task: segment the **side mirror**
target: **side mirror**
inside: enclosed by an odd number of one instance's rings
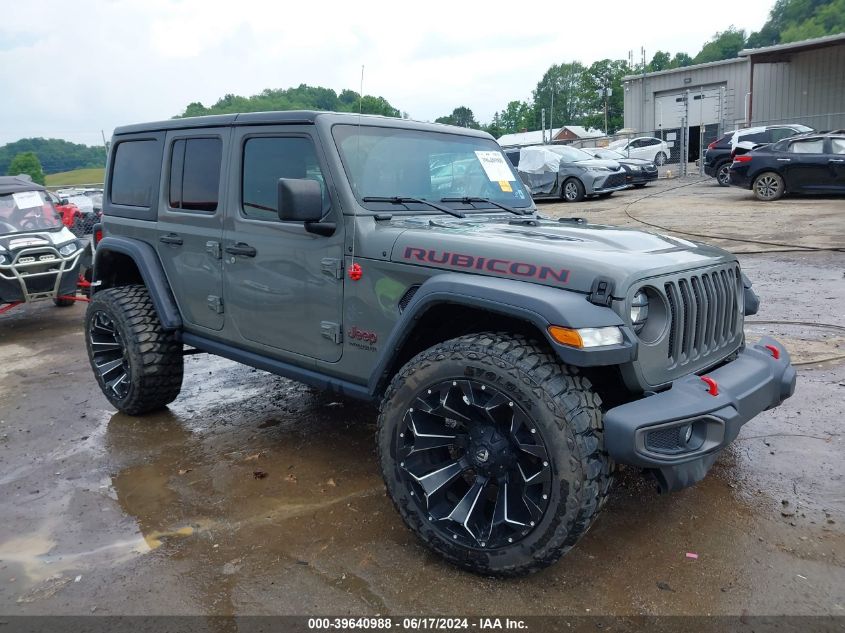
[[[280,220],[298,222],[318,222],[322,217],[322,197],[320,185],[317,181],[309,179],[295,179],[281,178],[278,182],[278,213]]]
[[[321,222],[323,212],[321,183],[310,179],[293,179],[281,178],[278,182],[277,196],[278,212],[280,220],[288,222],[303,222],[306,231],[323,236],[331,236],[336,230],[335,222]]]

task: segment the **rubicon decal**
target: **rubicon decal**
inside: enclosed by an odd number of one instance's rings
[[[466,254],[411,247],[406,247],[404,253],[404,259],[413,262],[421,262],[456,268],[490,272],[498,274],[543,280],[552,280],[562,284],[568,284],[569,270],[506,259],[478,257]]]

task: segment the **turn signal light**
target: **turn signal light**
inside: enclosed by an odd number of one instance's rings
[[[580,335],[577,330],[558,326],[549,326],[548,330],[553,339],[557,342],[562,344],[580,348],[583,347],[583,342]]]

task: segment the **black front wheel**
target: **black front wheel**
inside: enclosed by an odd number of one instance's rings
[[[602,505],[611,484],[611,463],[603,449],[600,401],[587,382],[537,343],[520,336],[484,332],[447,341],[414,357],[393,380],[382,403],[378,439],[381,468],[389,493],[404,521],[428,547],[461,567],[479,573],[513,576],[535,571],[554,563],[588,530]]]
[[[175,333],[163,330],[146,288],[139,285],[130,285],[103,290],[93,295],[86,314],[86,341],[91,367],[104,394],[111,404],[124,413],[137,415],[158,409],[173,401],[180,392],[183,375],[183,362],[182,347]]]

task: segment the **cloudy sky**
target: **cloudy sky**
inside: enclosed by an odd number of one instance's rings
[[[637,60],[642,45],[649,59],[656,49],[695,54],[709,37],[731,24],[750,31],[760,29],[774,0],[711,0],[702,6],[673,2],[485,2],[357,2],[326,0],[293,3],[252,0],[31,0],[6,3],[0,33],[0,144],[30,136],[56,137],[89,144],[101,144],[101,129],[108,137],[115,126],[176,116],[193,100],[209,105],[226,93],[252,95],[266,88],[284,88],[301,84],[358,90],[362,64],[365,68],[364,93],[382,96],[415,119],[432,120],[463,104],[471,108],[482,123],[512,99],[527,99],[548,65],[576,59],[586,64],[602,58],[626,58],[632,49]]]

